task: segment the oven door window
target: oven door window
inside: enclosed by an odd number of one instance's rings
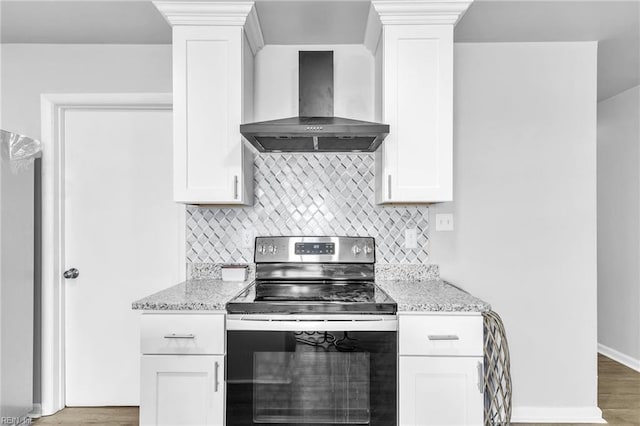
[[[329,352],[321,347],[300,345],[295,352],[254,352],[254,370],[253,407],[255,423],[312,424],[370,424],[369,391],[369,354],[361,352]],[[304,336],[309,339],[314,336]]]
[[[388,426],[396,424],[396,374],[397,338],[395,332],[320,332],[228,331],[227,336],[227,426],[265,425],[355,425]]]

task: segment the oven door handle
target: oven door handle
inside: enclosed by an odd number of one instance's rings
[[[273,317],[265,317],[257,315],[227,315],[226,326],[227,330],[266,331],[397,331],[398,327],[397,319],[395,315],[378,316],[368,315],[363,317],[343,318],[309,318]]]

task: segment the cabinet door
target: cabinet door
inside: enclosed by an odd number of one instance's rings
[[[168,426],[187,425],[224,425],[224,356],[164,355],[154,356],[142,356],[141,375],[140,425],[164,425]]]
[[[196,204],[247,204],[248,192],[245,187],[252,185],[252,170],[251,153],[244,145],[239,129],[243,116],[243,83],[245,85],[243,61],[247,61],[243,51],[247,49],[242,26],[176,26],[173,30],[173,65],[174,121],[174,201]]]
[[[452,155],[453,39],[453,25],[387,25],[383,30],[381,47],[384,60],[382,67],[382,87],[383,93],[382,120],[390,125],[390,132],[381,147],[376,159],[380,175],[376,176],[377,190],[377,203],[413,203],[447,201],[452,200]]]
[[[423,357],[401,356],[399,363],[399,424],[403,426],[452,425],[483,425],[482,366],[482,357]]]

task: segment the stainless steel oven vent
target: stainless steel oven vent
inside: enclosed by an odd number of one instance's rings
[[[379,123],[343,118],[334,116],[333,63],[333,51],[299,51],[299,116],[281,119],[244,124],[240,126],[240,133],[260,152],[373,152],[378,148],[389,132],[389,125]]]

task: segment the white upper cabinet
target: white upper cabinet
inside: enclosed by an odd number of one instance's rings
[[[403,203],[427,203],[453,200],[453,33],[454,25],[472,1],[467,0],[438,2],[419,0],[401,2],[373,0],[365,42],[376,57],[376,75],[379,93],[377,97],[380,119],[390,125],[390,132],[381,147],[376,153],[376,202],[380,204]]]
[[[174,160],[174,201],[192,204],[251,205],[253,200],[253,153],[245,144],[239,131],[240,124],[253,119],[253,61],[255,53],[264,45],[253,2],[210,2],[158,1],[154,3],[173,27]]]
[[[253,152],[243,140],[239,130],[240,124],[254,121],[254,83],[275,72],[254,65],[254,56],[265,44],[253,1],[172,0],[153,2],[173,27],[174,160],[174,200],[188,204],[251,205],[253,200]],[[473,0],[372,0],[363,43],[374,57],[374,93],[359,94],[356,98],[368,98],[375,107],[362,110],[376,110],[373,119],[390,125],[390,133],[376,153],[376,202],[380,204],[441,202],[453,200],[453,28]],[[336,30],[297,25],[293,28],[282,23],[296,17],[288,15],[279,17],[265,12],[269,7],[266,1],[262,10],[271,34],[285,34],[284,38],[304,50],[309,48],[294,42],[311,32],[314,40],[322,39],[324,30],[328,40],[336,40]],[[314,5],[294,9],[296,14],[308,14],[299,22],[315,22]],[[276,85],[281,96],[270,102],[285,102],[297,99]],[[276,55],[279,49],[268,49],[260,56],[258,64],[269,63],[269,52]],[[259,115],[271,117],[272,111],[265,112],[263,104],[257,101]],[[326,13],[339,13],[340,7],[324,5]],[[345,65],[344,61],[336,66],[339,74]],[[363,85],[351,84],[349,90]],[[294,76],[290,69],[283,75]],[[343,100],[349,106],[353,99]]]

